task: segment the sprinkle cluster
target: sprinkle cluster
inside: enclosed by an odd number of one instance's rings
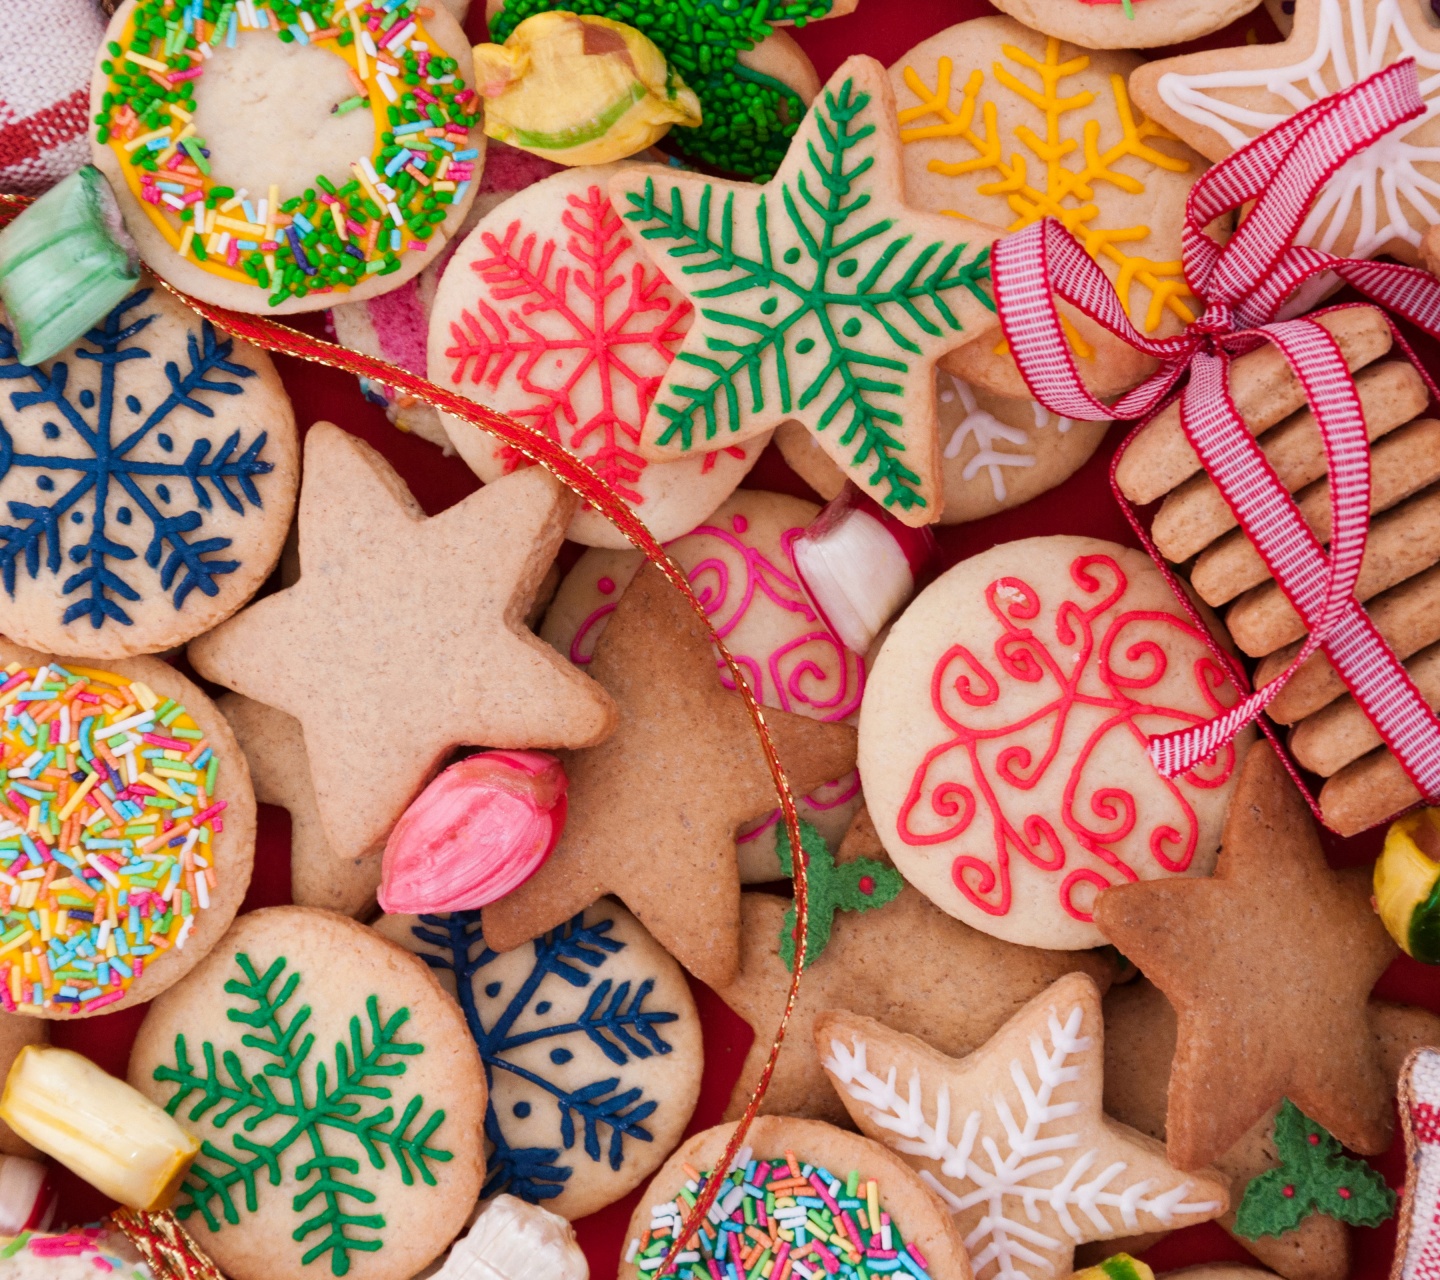
[[[73,1257],[90,1259],[97,1277],[106,1276],[113,1280],[153,1280],[153,1272],[143,1263],[132,1264],[108,1251],[106,1233],[99,1227],[79,1227],[56,1234],[23,1230],[0,1248],[0,1261],[10,1259],[23,1252],[35,1258],[54,1258]]]
[[[479,99],[457,73],[458,64],[428,37],[420,21],[431,13],[413,0],[149,0],[139,0],[120,41],[111,42],[101,68],[110,80],[95,121],[98,141],[111,146],[136,197],[180,256],[215,274],[269,290],[272,307],[291,297],[351,288],[371,275],[394,273],[406,251],[424,251],[451,207],[463,199],[475,179],[478,150],[469,143],[480,112]],[[302,194],[284,197],[275,183],[262,195],[212,182],[210,151],[194,127],[195,83],[221,45],[234,48],[240,32],[273,32],[282,42],[323,46],[344,59],[355,94],[330,108],[337,115],[369,106],[375,118],[376,148],[351,164],[352,179],[339,187],[320,174]]]
[[[209,852],[213,836],[223,830],[224,800],[214,800],[219,760],[184,706],[120,675],[51,663],[35,670],[12,663],[3,669],[0,697],[0,950],[0,1004],[8,1011],[96,1009],[120,1000],[152,954],[184,946],[199,910],[207,909],[217,880]]]
[[[676,1269],[665,1273],[686,1280],[859,1280],[883,1274],[929,1280],[928,1265],[914,1244],[907,1244],[880,1204],[878,1183],[852,1171],[843,1182],[825,1169],[800,1161],[788,1150],[783,1160],[756,1161],[750,1148],[743,1149],[727,1177],[705,1221],[678,1255]],[[685,1166],[688,1181],[676,1200],[652,1207],[650,1228],[631,1242],[625,1258],[645,1276],[658,1271],[709,1177]]]

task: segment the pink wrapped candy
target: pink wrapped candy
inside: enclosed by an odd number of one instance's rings
[[[444,770],[413,802],[392,831],[383,853],[379,904],[388,913],[444,912],[479,908],[499,900],[530,877],[553,851],[565,824],[567,778],[558,758],[539,752],[497,750],[470,757]]]

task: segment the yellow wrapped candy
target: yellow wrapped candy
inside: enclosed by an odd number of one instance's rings
[[[171,1202],[201,1145],[165,1111],[129,1085],[73,1051],[31,1043],[21,1050],[9,1072],[0,1102],[0,1117],[14,1132],[113,1199],[130,1208],[151,1211],[163,1209]]]
[[[503,45],[483,44],[473,49],[477,82],[485,101],[485,133],[490,137],[568,166],[602,164],[635,155],[661,139],[675,123],[692,128],[702,121],[699,99],[670,67],[662,50],[635,28],[606,18],[545,11],[520,22]]]
[[[1440,964],[1440,809],[1430,808],[1407,815],[1391,825],[1374,872],[1375,907],[1390,934],[1406,953],[1425,963]]]
[[[1098,1264],[1073,1273],[1070,1280],[1155,1280],[1154,1273],[1148,1265],[1124,1253],[1116,1253]]]

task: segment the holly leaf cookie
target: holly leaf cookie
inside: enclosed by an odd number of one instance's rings
[[[610,179],[611,200],[668,277],[696,305],[695,321],[648,410],[641,449],[662,460],[737,445],[792,418],[803,423],[849,477],[906,522],[918,526],[935,520],[942,505],[933,365],[946,352],[996,330],[987,284],[993,228],[917,211],[905,202],[894,94],[882,66],[868,57],[847,60],[815,100],[776,175],[766,186],[729,182],[658,166],[629,166]]]
[[[1085,1242],[1189,1225],[1215,1218],[1227,1208],[1226,1180],[1211,1171],[1181,1173],[1168,1164],[1160,1143],[1107,1117],[1102,1110],[1104,1034],[1099,987],[1084,974],[1070,974],[1030,1001],[975,1053],[957,1061],[868,1017],[839,1012],[824,1014],[817,1022],[814,1039],[835,1088],[861,1131],[900,1153],[947,1202],[965,1238],[976,1280],[1000,1276],[1034,1280],[1071,1271],[1074,1247]]]
[[[761,1107],[763,1113],[802,1116],[844,1124],[847,1112],[827,1083],[819,1057],[811,1049],[815,1021],[825,1010],[846,1009],[873,1014],[896,1030],[924,1035],[933,1046],[954,1056],[975,1050],[1026,1002],[1067,972],[1086,972],[1103,990],[1113,978],[1114,966],[1098,952],[1062,952],[1019,946],[990,937],[948,916],[913,887],[904,884],[895,899],[876,910],[836,914],[824,952],[810,956],[783,1048]],[[725,1114],[734,1120],[743,1110],[768,1059],[771,1036],[784,1010],[792,977],[781,948],[793,910],[773,894],[752,892],[741,897],[742,943],[740,969],[732,983],[716,993],[756,1032]],[[862,808],[834,855],[840,873],[886,857],[868,815]],[[811,860],[811,912],[816,912],[816,866]],[[956,972],[968,975],[962,984],[950,980]]]
[[[593,745],[611,732],[615,709],[608,695],[524,628],[524,616],[563,538],[575,502],[548,473],[532,467],[489,486],[428,520],[397,475],[376,451],[329,423],[318,423],[307,433],[299,521],[300,578],[294,585],[265,598],[190,646],[190,661],[207,677],[301,721],[321,820],[336,858],[358,858],[373,850],[451,750],[465,744],[515,748]]]
[[[1223,832],[1222,849],[1214,878],[1128,884],[1108,889],[1097,900],[1095,918],[1102,932],[1164,992],[1178,1014],[1178,1042],[1169,1085],[1167,1136],[1170,1159],[1182,1169],[1209,1163],[1224,1155],[1266,1111],[1286,1096],[1354,1151],[1375,1155],[1388,1149],[1392,1129],[1391,1092],[1366,1015],[1370,990],[1398,951],[1370,906],[1369,870],[1330,871],[1304,801],[1269,744],[1256,744],[1244,762]]]
[[[738,694],[721,686],[708,636],[686,602],[653,565],[641,569],[610,617],[588,670],[619,706],[619,728],[600,746],[565,757],[569,809],[565,832],[548,861],[524,885],[484,911],[485,941],[495,950],[507,951],[563,923],[608,892],[620,897],[658,941],[695,976],[717,989],[734,978],[740,954],[740,893],[735,847],[737,829],[774,808],[775,790],[754,727]],[[849,726],[814,721],[798,714],[766,709],[765,717],[794,790],[801,794],[853,768],[856,736]]]
[[[1295,241],[1344,256],[1369,258],[1383,253],[1416,265],[1422,232],[1438,218],[1435,194],[1440,187],[1440,125],[1434,104],[1440,93],[1440,37],[1427,0],[1295,0],[1293,30],[1283,43],[1211,50],[1147,63],[1134,72],[1129,83],[1133,97],[1149,116],[1214,161],[1220,161],[1265,131],[1322,98],[1351,86],[1401,59],[1414,57],[1427,113],[1341,164],[1316,200]]]

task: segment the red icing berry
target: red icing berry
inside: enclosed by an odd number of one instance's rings
[[[597,584],[598,589],[602,595],[608,595],[615,591],[616,584],[610,577],[606,576],[600,579]]]
[[[1342,1199],[1347,1200],[1351,1197],[1351,1192],[1348,1188],[1341,1186],[1343,1187],[1338,1188],[1338,1194]]]
[[[1282,1194],[1287,1198],[1292,1198],[1295,1194],[1295,1189],[1293,1185],[1287,1185],[1282,1188]]]
[[[873,877],[869,875],[865,875],[860,878],[859,885],[860,891],[867,896],[873,894],[875,887],[875,882]]]
[[[1308,1134],[1308,1141],[1312,1146],[1320,1144],[1320,1136],[1315,1133]]]

